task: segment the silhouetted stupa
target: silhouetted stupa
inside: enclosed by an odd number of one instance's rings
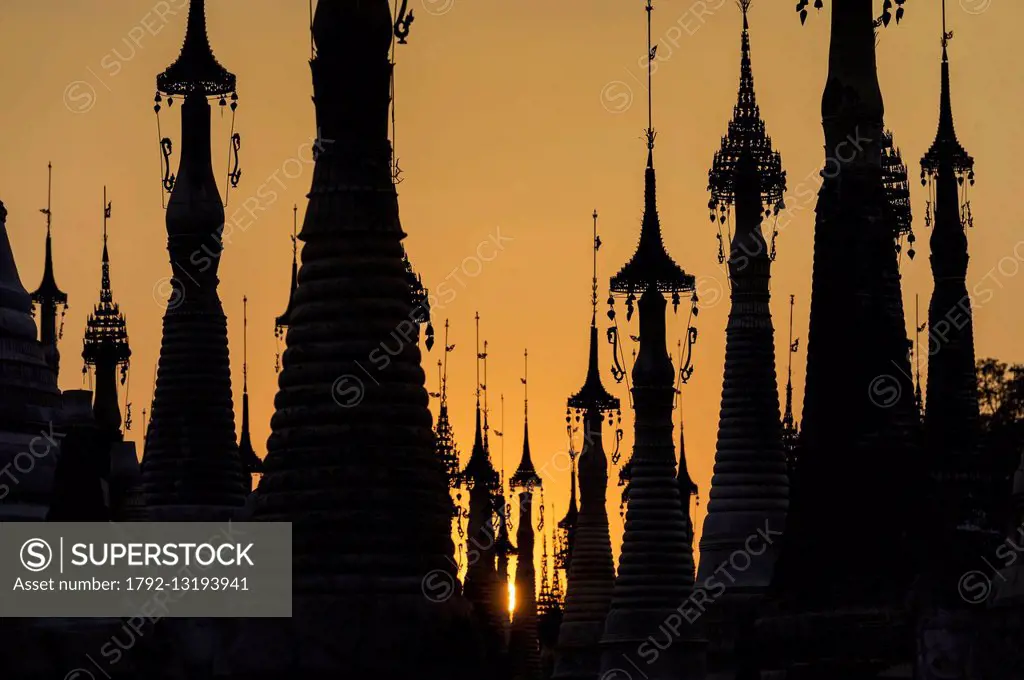
[[[45,346],[37,340],[37,329],[31,315],[32,300],[21,283],[8,237],[6,224],[7,210],[0,201],[0,345],[5,349],[0,355],[0,410],[3,414],[3,421],[0,425],[0,468],[17,471],[17,484],[8,484],[5,495],[0,501],[0,521],[39,521],[44,519],[49,506],[60,444],[52,425],[59,419],[61,396],[56,383],[56,371],[46,362]],[[35,451],[47,450],[48,456],[33,455],[33,465],[27,465],[23,458],[31,444]]]
[[[728,260],[731,304],[726,333],[726,352],[715,465],[701,541],[698,583],[709,583],[721,569],[729,576],[718,575],[717,581],[728,584],[725,592],[715,600],[704,624],[710,647],[708,662],[712,678],[735,675],[735,644],[741,628],[754,618],[754,605],[769,587],[786,518],[789,486],[782,436],[776,375],[774,331],[770,307],[770,281],[773,250],[763,230],[772,214],[778,215],[787,183],[779,154],[773,150],[756,101],[751,64],[747,14],[751,0],[741,1],[743,17],[739,95],[729,127],[709,173],[713,222],[727,223],[735,216]],[[737,552],[748,555],[749,563],[735,558]]]
[[[393,65],[388,56],[393,24],[387,0],[319,0],[312,23],[316,52],[311,62],[316,118],[322,150],[317,154],[308,206],[299,239],[304,243],[263,475],[256,495],[255,520],[293,523],[293,618],[244,621],[233,646],[231,664],[234,677],[479,678],[479,654],[456,578],[447,477],[436,455],[420,350],[418,324],[426,311],[407,277],[396,191],[391,176],[392,147],[388,137],[389,95]],[[386,365],[367,359],[386,345],[389,351]],[[402,328],[409,341],[396,341],[395,331]]]
[[[620,414],[619,400],[606,390],[600,378],[596,314],[597,296],[596,257],[600,242],[596,232],[597,211],[594,215],[594,270],[591,301],[592,311],[590,328],[587,372],[582,388],[567,400],[567,418],[569,425],[582,422],[583,444],[578,463],[580,506],[576,519],[568,568],[564,611],[558,637],[553,678],[577,680],[596,680],[600,670],[601,655],[600,640],[611,601],[615,576],[606,505],[608,478],[608,460],[603,447],[603,424],[606,414],[611,421],[612,413]]]
[[[534,492],[542,487],[542,482],[533,465],[529,445],[527,377],[524,377],[524,423],[522,456],[518,467],[509,480],[510,488],[519,491],[519,519],[517,531],[517,557],[515,573],[515,589],[516,599],[511,625],[508,650],[512,680],[540,680],[540,650],[538,636],[537,588],[534,561],[535,540],[532,509]]]
[[[61,308],[61,325],[67,308],[68,296],[56,285],[52,251],[52,213],[51,209],[52,165],[48,163],[48,188],[47,207],[40,210],[46,217],[47,231],[45,243],[44,268],[42,279],[38,288],[31,293],[32,302],[39,306],[39,338],[45,349],[47,362],[58,375],[60,356],[57,346],[61,333],[56,312]]]
[[[243,504],[250,485],[239,458],[234,425],[226,320],[217,291],[217,270],[223,250],[221,234],[225,220],[224,206],[214,176],[211,157],[211,97],[224,104],[228,94],[235,100],[235,76],[223,68],[214,58],[206,33],[204,0],[190,0],[185,40],[179,58],[157,78],[158,97],[165,95],[168,108],[176,98],[181,99],[181,157],[177,174],[167,182],[172,188],[165,215],[172,272],[172,290],[165,314],[154,401],[142,466],[142,484],[148,516],[153,521],[213,520],[230,518]],[[211,253],[200,266],[193,266],[195,253]]]
[[[662,629],[668,616],[679,617],[678,611],[693,591],[694,563],[689,524],[683,512],[677,477],[672,414],[676,371],[666,348],[666,293],[670,293],[677,308],[682,293],[692,293],[695,287],[694,277],[681,269],[668,255],[663,244],[657,210],[653,154],[655,135],[649,112],[643,219],[637,252],[610,281],[611,293],[626,296],[628,322],[638,294],[640,344],[632,372],[635,419],[634,451],[629,462],[628,497],[624,535],[613,596],[602,639],[602,675],[629,668],[630,659],[635,663],[639,647]],[[671,636],[671,642],[646,662],[644,669],[650,680],[686,680],[703,677],[703,644],[696,629],[685,622]],[[646,4],[648,31],[648,86],[654,54],[650,41],[652,3]]]

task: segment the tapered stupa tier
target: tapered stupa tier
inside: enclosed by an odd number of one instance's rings
[[[822,103],[827,157],[848,162],[829,162],[817,205],[807,370],[799,464],[793,489],[785,543],[777,568],[778,583],[791,598],[827,603],[892,601],[904,591],[914,568],[907,538],[913,522],[912,513],[921,506],[921,469],[917,447],[917,422],[894,236],[897,219],[883,184],[880,146],[883,110],[875,63],[875,43],[871,0],[833,1],[829,73]],[[865,495],[894,499],[891,503],[868,502]],[[863,537],[856,551],[848,543],[851,535]]]
[[[500,592],[501,585],[496,566],[498,547],[494,526],[496,497],[499,487],[499,476],[492,464],[483,442],[481,412],[478,400],[476,408],[475,437],[470,457],[459,478],[468,489],[469,501],[468,522],[465,548],[468,561],[465,579],[464,596],[473,608],[474,622],[482,637],[488,664],[496,663],[504,648],[504,633],[508,619],[507,596]],[[497,502],[504,503],[503,497],[497,496]],[[504,611],[501,606],[503,600],[506,604]]]
[[[623,541],[611,605],[604,630],[602,672],[627,667],[625,659],[636,654],[638,646],[656,633],[669,616],[679,617],[677,612],[693,590],[694,568],[690,531],[680,498],[672,433],[673,388],[674,368],[667,352],[665,336],[666,301],[653,285],[639,299],[640,335],[641,343],[632,375],[635,417],[634,449],[630,464],[629,490]],[[665,680],[702,677],[703,670],[698,664],[699,640],[695,630],[683,622],[677,639],[646,668],[652,679]]]
[[[761,227],[765,202],[780,203],[786,184],[779,154],[773,150],[754,99],[747,15],[748,3],[742,5],[744,18],[739,97],[728,133],[709,173],[712,200],[723,208],[735,207],[735,225],[728,263],[731,288],[731,306],[726,332],[726,355],[716,456],[707,514],[702,535],[699,581],[703,583],[736,551],[749,550],[749,540],[767,527],[781,533],[788,506],[788,477],[782,438],[775,360],[774,331],[769,303],[772,256]],[[770,584],[777,552],[770,548],[752,560],[751,567],[736,575],[728,590],[730,595],[762,594]]]
[[[600,639],[611,602],[615,574],[606,507],[606,493],[608,481],[608,460],[603,448],[602,437],[603,413],[596,408],[585,412],[585,438],[579,461],[580,508],[574,534],[563,618],[559,633],[554,677],[577,680],[594,680],[599,676],[601,655]]]
[[[180,164],[167,207],[166,224],[172,274],[170,297],[165,315],[154,402],[142,467],[142,485],[148,511],[154,520],[226,518],[242,506],[250,485],[240,462],[235,434],[226,320],[217,291],[217,272],[222,252],[221,231],[226,217],[211,165],[210,107],[206,96],[234,89],[234,78],[213,61],[206,35],[202,0],[191,0],[186,42],[178,61],[158,78],[158,90],[166,94],[184,94]]]
[[[18,473],[17,485],[10,484],[8,492],[0,502],[0,521],[44,520],[47,512],[53,487],[57,455],[34,456],[32,467],[17,459],[29,451],[58,453],[59,437],[53,432],[53,424],[57,420],[61,397],[56,384],[56,374],[46,361],[43,345],[36,338],[36,325],[31,315],[32,301],[20,280],[8,237],[6,224],[7,210],[0,201],[0,348],[0,413],[4,414],[0,427],[0,467],[13,471],[28,467],[28,473]]]
[[[642,219],[640,240],[635,254],[611,280],[611,290],[616,293],[637,294],[642,293],[652,285],[655,290],[676,294],[683,290],[692,290],[694,285],[694,277],[683,270],[665,250],[656,205],[656,178],[653,160],[653,131],[649,131],[649,147],[645,177],[644,213]]]
[[[301,238],[304,247],[268,446],[254,514],[256,521],[291,521],[293,534],[293,619],[245,623],[261,637],[239,642],[235,666],[239,677],[293,673],[352,678],[479,677],[475,644],[452,644],[473,637],[458,586],[451,531],[451,507],[445,471],[436,456],[417,327],[409,322],[421,312],[413,301],[405,266],[397,197],[390,171],[391,149],[387,136],[391,22],[387,0],[320,0],[312,23],[317,52],[311,63],[317,123],[327,143],[317,157]],[[401,654],[395,654],[395,640],[403,640]],[[396,327],[405,337],[397,342]]]
[[[107,244],[106,221],[109,215],[109,205],[104,201],[105,208],[100,299],[88,319],[83,342],[83,360],[87,366],[93,366],[95,370],[95,397],[93,408],[96,424],[103,433],[119,439],[121,435],[122,415],[120,411],[117,385],[119,368],[125,377],[131,355],[125,318],[113,296],[110,277],[110,264]]]
[[[532,512],[533,492],[527,488],[519,493],[520,512],[517,533],[517,559],[515,571],[515,589],[516,601],[511,624],[508,651],[508,657],[512,680],[540,680],[540,649],[538,635],[538,617],[536,576],[534,564],[535,538],[532,522]]]
[[[534,491],[541,488],[542,482],[534,467],[530,451],[528,425],[528,401],[524,398],[524,426],[522,455],[516,471],[509,480],[511,487],[519,490],[520,515],[517,531],[517,558],[515,576],[516,605],[514,609],[510,632],[508,656],[513,680],[539,680],[541,676],[540,649],[538,634],[538,611],[536,577],[534,563],[535,536],[532,521],[532,504]],[[528,389],[527,378],[523,378],[524,390]]]

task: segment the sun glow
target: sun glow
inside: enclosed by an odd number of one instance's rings
[[[514,613],[516,601],[515,596],[515,583],[511,579],[508,583],[508,599],[509,605],[508,609],[510,615]]]

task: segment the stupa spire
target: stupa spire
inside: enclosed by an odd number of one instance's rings
[[[169,177],[169,155],[165,156],[169,195],[166,212],[169,257],[172,270],[171,293],[165,314],[155,397],[142,466],[142,485],[148,512],[154,521],[222,519],[233,515],[243,504],[251,484],[239,456],[234,422],[226,320],[217,290],[219,264],[223,256],[222,232],[225,219],[224,204],[213,172],[211,153],[211,109],[208,98],[218,98],[225,105],[224,95],[235,90],[235,76],[223,68],[212,55],[206,33],[204,0],[190,0],[185,42],[177,60],[157,78],[157,112],[163,95],[170,106],[174,96],[181,96],[181,152],[177,175]],[[196,261],[196,253],[207,255]]]
[[[510,479],[510,483],[513,488],[522,488],[540,486],[541,481],[535,469],[530,452],[528,420],[528,351],[524,349],[524,377],[520,379],[524,388],[524,422],[522,455],[517,469]]]
[[[0,467],[14,469],[16,459],[24,454],[34,437],[38,437],[40,425],[57,420],[61,403],[56,374],[46,360],[45,349],[37,339],[37,328],[31,316],[32,299],[21,283],[7,232],[7,210],[0,200],[0,343],[6,350],[0,354],[0,411],[6,416],[0,427]],[[25,474],[0,503],[0,521],[42,521],[46,516],[53,488],[57,456],[36,457],[36,465]]]
[[[247,297],[243,295],[243,384],[242,407],[242,422],[238,448],[239,456],[245,471],[250,476],[250,488],[255,488],[257,477],[262,471],[262,461],[256,453],[251,440],[249,410],[249,398],[247,386]]]
[[[853,602],[860,606],[901,598],[914,570],[914,551],[905,539],[914,513],[921,506],[917,433],[908,340],[894,237],[901,233],[908,214],[903,212],[897,156],[885,151],[893,145],[883,126],[884,107],[877,74],[875,25],[872,0],[835,0],[832,4],[828,74],[821,102],[827,164],[817,206],[807,364],[798,470],[791,489],[791,500],[776,581],[788,602],[809,602],[825,610]],[[893,504],[865,503],[864,475],[873,477],[872,496],[898,499]],[[854,534],[866,537],[854,550],[845,537]],[[886,3],[880,23],[889,24],[891,3]],[[898,7],[894,18],[900,20],[904,8]],[[875,471],[887,470],[881,479]]]
[[[748,13],[750,1],[741,2],[743,21],[739,98],[722,147],[715,155],[708,185],[714,202],[725,209],[723,215],[735,208],[735,224],[728,257],[731,303],[726,332],[726,347],[721,406],[714,470],[700,546],[701,558],[697,581],[703,583],[738,551],[752,553],[750,537],[762,531],[782,532],[787,512],[789,484],[781,430],[778,386],[776,378],[774,330],[770,307],[771,251],[762,229],[767,216],[778,213],[787,184],[779,153],[774,150],[754,100],[751,67]],[[736,672],[736,644],[742,628],[753,617],[752,602],[768,591],[778,553],[772,545],[764,545],[743,571],[734,575],[727,592],[710,608],[706,628],[711,645],[708,661],[710,673]]]
[[[787,459],[787,467],[791,480],[795,472],[796,466],[797,441],[799,433],[798,426],[793,410],[792,357],[798,350],[799,344],[799,338],[793,339],[793,318],[795,302],[795,295],[790,294],[789,309],[789,336],[787,358],[787,378],[785,396],[785,408],[782,420],[782,440]]]
[[[934,508],[939,514],[940,537],[933,545],[947,547],[936,563],[949,565],[942,580],[942,601],[958,604],[956,570],[970,555],[994,549],[993,531],[1001,528],[995,525],[979,443],[980,425],[973,329],[973,311],[966,280],[969,259],[966,229],[973,224],[968,193],[974,182],[974,160],[957,139],[953,120],[948,48],[954,32],[947,30],[944,1],[942,7],[941,68],[939,122],[935,141],[922,159],[922,182],[929,190],[930,264],[935,284],[928,311],[928,368],[924,423],[926,448],[929,453]]]
[[[599,675],[601,658],[600,641],[611,600],[615,577],[606,506],[608,478],[608,460],[603,447],[603,425],[606,415],[610,424],[614,414],[621,420],[619,401],[606,390],[600,379],[596,317],[597,293],[597,254],[601,244],[597,231],[597,210],[593,214],[591,306],[587,371],[582,388],[567,400],[566,423],[571,438],[574,423],[582,424],[583,442],[578,461],[580,505],[574,524],[566,569],[567,579],[564,611],[557,644],[554,677],[577,680],[592,680]]]
[[[623,657],[636,653],[637,647],[660,629],[667,617],[674,614],[692,592],[694,559],[678,489],[672,414],[675,370],[666,345],[665,293],[671,293],[674,308],[678,306],[681,293],[692,293],[691,319],[696,307],[694,277],[681,269],[665,252],[656,210],[653,161],[654,132],[649,111],[647,136],[648,158],[645,186],[645,208],[638,251],[610,282],[612,304],[615,294],[626,295],[627,322],[632,315],[634,301],[639,292],[639,350],[632,371],[635,418],[634,452],[629,462],[628,504],[622,550],[611,605],[603,633],[602,674],[622,667]],[[650,676],[666,680],[703,677],[700,639],[695,628],[685,624],[677,639],[648,666]],[[651,45],[652,1],[648,0],[645,7],[648,27],[648,80],[657,48]],[[695,328],[688,337],[688,352],[695,337]],[[608,314],[614,322],[614,307]]]
[[[389,171],[391,152],[388,130],[392,21],[387,0],[319,0],[312,23],[317,52],[310,63],[319,142],[304,223],[299,234],[303,252],[272,424],[254,519],[293,523],[293,618],[246,622],[252,629],[286,633],[240,643],[233,670],[240,675],[379,677],[480,677],[475,650],[450,643],[471,635],[456,575],[449,495],[444,467],[436,456],[417,325],[427,310],[409,285],[397,196]],[[404,640],[402,654],[392,652],[395,638]],[[404,338],[396,344],[394,329],[401,328]],[[325,629],[331,631],[329,645],[322,642]]]
[[[519,492],[520,511],[517,532],[517,558],[515,576],[516,607],[513,613],[509,643],[509,657],[513,680],[540,680],[540,650],[538,634],[538,619],[536,581],[534,562],[535,537],[532,522],[532,510],[534,490],[542,488],[542,481],[535,469],[530,454],[528,424],[528,352],[524,350],[524,377],[520,379],[524,388],[524,423],[522,456],[517,470],[509,479],[510,487]],[[543,530],[544,512],[542,499],[540,514],[540,529]]]
[[[178,59],[157,77],[157,91],[170,95],[185,95],[197,93],[207,96],[217,96],[232,93],[235,89],[236,76],[220,65],[213,53],[207,33],[205,10],[205,0],[190,0],[185,37]]]
[[[455,344],[449,344],[449,320],[445,319],[444,354],[443,360],[438,360],[439,392],[431,394],[439,400],[438,416],[434,431],[436,452],[448,475],[449,485],[453,487],[458,484],[460,471],[459,452],[450,420],[447,398],[448,356],[455,348]]]
[[[465,597],[472,604],[474,620],[484,636],[485,653],[488,663],[497,663],[504,648],[504,629],[508,619],[507,604],[505,611],[500,611],[502,601],[506,599],[499,591],[501,586],[496,569],[497,547],[494,519],[500,502],[503,515],[504,499],[500,493],[500,479],[485,445],[481,399],[486,386],[481,377],[481,364],[486,358],[486,351],[481,351],[480,336],[480,316],[478,311],[475,315],[476,346],[475,363],[476,376],[475,393],[476,399],[474,441],[470,456],[461,474],[461,479],[469,494],[468,528],[466,536],[466,553],[475,557],[468,564],[465,576]]]
[[[48,180],[47,207],[39,211],[46,216],[46,234],[43,276],[39,287],[31,293],[31,299],[39,308],[40,341],[45,349],[48,363],[55,373],[59,373],[59,353],[57,344],[62,332],[62,324],[64,313],[67,308],[68,295],[58,287],[55,280],[52,250],[52,212],[51,208],[52,186],[52,163],[48,163]],[[57,315],[58,307],[61,307],[61,324],[58,328]]]
[[[83,343],[84,372],[91,365],[95,370],[95,393],[93,410],[98,426],[108,435],[121,436],[122,415],[120,410],[117,386],[119,368],[121,373],[120,381],[123,386],[127,381],[131,355],[125,317],[114,300],[111,285],[107,225],[112,213],[112,203],[108,200],[104,186],[103,203],[103,246],[101,260],[101,285],[98,303],[87,320]]]

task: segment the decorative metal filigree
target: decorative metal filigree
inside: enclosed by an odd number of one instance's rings
[[[163,173],[162,184],[165,190],[169,193],[172,191],[175,183],[175,174],[171,172],[170,159],[172,152],[172,143],[169,138],[165,137],[160,140],[161,150],[163,162]]]
[[[240,133],[233,133],[231,137],[231,148],[233,156],[233,169],[228,175],[231,187],[237,188],[241,175],[241,170],[239,167],[239,157],[238,153],[240,148]]]
[[[786,174],[782,167],[780,154],[773,150],[771,139],[767,134],[756,99],[752,72],[747,10],[751,1],[743,0],[741,6],[744,21],[741,42],[741,69],[737,103],[726,135],[722,139],[720,150],[715,153],[712,167],[709,171],[708,189],[712,195],[708,205],[712,222],[724,223],[729,206],[734,206],[736,201],[735,178],[741,154],[748,152],[752,156],[760,184],[760,196],[766,215],[777,214],[784,207],[783,196],[786,189]],[[724,248],[719,234],[719,251],[720,263],[724,261]]]
[[[910,201],[909,183],[906,166],[903,161],[900,149],[894,145],[892,132],[887,130],[883,135],[881,143],[881,160],[883,188],[891,210],[891,217],[893,221],[893,237],[897,242],[897,252],[902,249],[901,242],[905,236],[911,246],[907,254],[912,260],[916,254],[912,246],[916,240],[912,228],[912,213]]]
[[[413,269],[407,253],[403,253],[403,262],[410,293],[410,302],[413,307],[413,316],[415,321],[426,325],[425,336],[425,346],[428,351],[433,348],[435,332],[431,322],[429,298],[427,290],[423,287],[421,278]]]
[[[394,24],[394,34],[397,39],[399,44],[407,44],[407,38],[409,35],[410,27],[414,20],[413,10],[408,10],[408,0],[402,0],[401,8],[397,13]]]

